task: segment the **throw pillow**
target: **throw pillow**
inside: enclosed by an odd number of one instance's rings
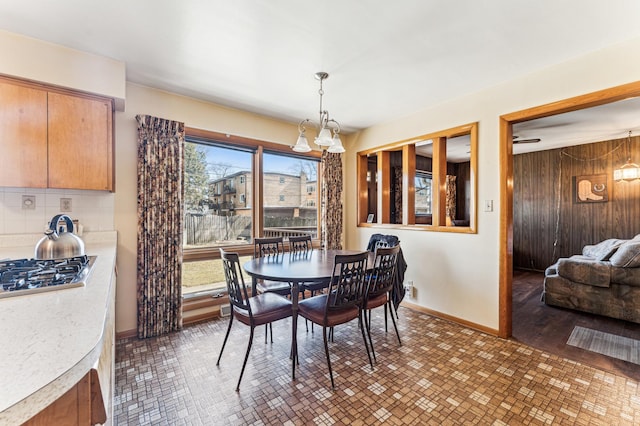
[[[610,259],[611,257],[621,245],[627,242],[629,240],[615,239],[607,239],[595,245],[588,245],[584,246],[582,254],[600,261],[605,261]]]
[[[640,241],[636,240],[632,240],[624,244],[612,255],[610,260],[612,265],[618,267],[640,267]]]

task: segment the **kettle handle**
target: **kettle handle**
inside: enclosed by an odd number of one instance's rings
[[[74,228],[73,227],[73,221],[68,215],[60,214],[53,217],[50,223],[49,229],[50,229],[57,233],[58,231],[57,227],[60,220],[64,219],[66,223],[66,232],[74,233],[73,232]]]

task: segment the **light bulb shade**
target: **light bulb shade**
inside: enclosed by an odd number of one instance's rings
[[[332,142],[332,136],[331,131],[328,127],[323,127],[319,133],[315,140],[315,143],[320,146],[331,146]]]
[[[640,166],[634,163],[631,163],[629,159],[626,164],[619,168],[614,171],[614,180],[617,181],[625,180],[626,181],[632,181],[640,178]]]
[[[295,146],[293,148],[294,151],[299,152],[307,152],[311,151],[311,149],[308,143],[308,141],[303,131],[302,133],[300,133]]]
[[[333,138],[331,144],[328,149],[328,152],[335,153],[344,153],[345,151],[338,133],[336,133]]]

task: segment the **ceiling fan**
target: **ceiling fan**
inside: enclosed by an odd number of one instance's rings
[[[533,143],[537,143],[541,141],[541,139],[540,138],[520,139],[519,140],[519,136],[515,135],[513,135],[513,144],[518,144]]]

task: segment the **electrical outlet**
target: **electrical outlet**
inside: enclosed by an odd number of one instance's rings
[[[417,296],[417,288],[415,287],[411,287],[411,298],[415,299]]]
[[[36,196],[30,195],[22,195],[22,209],[25,210],[35,210],[36,206]]]
[[[72,210],[72,199],[70,198],[60,198],[60,211],[63,212],[71,212]]]

